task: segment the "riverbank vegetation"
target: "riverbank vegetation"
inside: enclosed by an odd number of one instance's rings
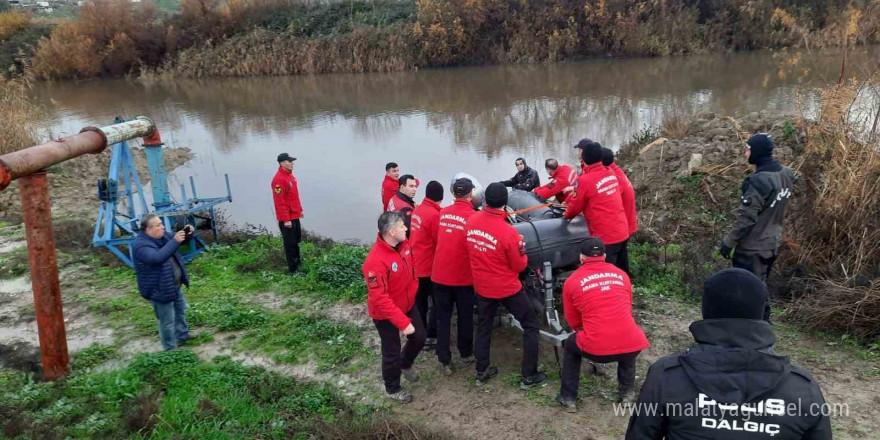
[[[155,3],[124,0],[96,0],[85,3],[74,19],[55,26],[49,37],[39,39],[32,61],[38,78],[53,79],[145,74],[178,77],[278,75],[306,73],[392,71],[443,66],[502,63],[532,63],[562,61],[595,56],[660,56],[796,46],[838,46],[849,43],[853,35],[859,45],[880,41],[880,5],[874,1],[812,0],[804,3],[785,0],[761,0],[744,3],[730,0],[574,0],[523,2],[515,0],[398,0],[315,2],[288,0],[181,0],[177,11],[156,8]]]
[[[880,64],[875,60],[857,68],[846,65],[847,51],[853,51],[851,42],[842,53],[839,77],[803,90],[801,115],[774,115],[763,112],[750,114],[736,119],[703,113],[687,119],[674,114],[656,129],[646,129],[622,150],[621,157],[640,196],[640,213],[643,223],[640,240],[666,247],[680,245],[680,257],[674,259],[690,292],[699,293],[701,282],[714,271],[730,264],[718,257],[717,247],[735,217],[741,181],[749,169],[742,154],[743,142],[755,132],[770,132],[776,143],[775,157],[800,175],[789,206],[779,257],[768,283],[777,303],[778,316],[807,328],[853,338],[870,347],[880,347],[880,205],[880,97],[877,86],[880,79]],[[802,70],[808,63],[800,54],[781,59],[779,74]],[[852,39],[857,31],[853,26],[847,31]]]
[[[9,80],[0,75],[0,121],[0,133],[4,133],[0,138],[0,155],[4,154],[37,144],[39,130],[42,126],[42,112],[27,96],[28,88],[30,81],[30,76],[26,74]]]

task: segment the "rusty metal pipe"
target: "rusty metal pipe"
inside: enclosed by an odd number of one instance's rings
[[[46,380],[54,380],[68,374],[69,359],[58,274],[58,269],[51,215],[48,180],[45,172],[39,172],[19,178],[21,201],[27,239],[36,318],[37,319],[43,375]]]
[[[29,260],[39,337],[43,375],[46,380],[54,380],[69,374],[69,360],[53,228],[52,223],[48,180],[45,169],[53,165],[85,154],[102,152],[108,145],[139,137],[145,138],[145,144],[162,145],[159,133],[152,121],[145,117],[139,117],[134,120],[101,128],[86,127],[79,134],[0,156],[0,191],[6,188],[12,180],[19,179],[21,202],[29,254]]]
[[[86,127],[78,134],[0,156],[0,191],[6,188],[12,180],[43,170],[51,166],[84,154],[93,154],[102,152],[107,146],[115,143],[140,137],[148,137],[157,131],[154,124],[149,118],[139,117],[134,120],[99,128],[95,127]]]

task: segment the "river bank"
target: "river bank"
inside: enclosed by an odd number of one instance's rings
[[[423,381],[409,386],[417,400],[409,406],[388,406],[382,398],[377,335],[365,307],[366,290],[359,270],[367,249],[312,237],[303,245],[304,276],[286,277],[280,240],[257,232],[228,234],[189,266],[195,284],[187,291],[190,323],[203,333],[191,348],[161,354],[151,307],[138,296],[133,272],[98,250],[89,248],[91,213],[98,204],[91,191],[96,170],[106,166],[100,155],[79,158],[93,168],[88,172],[64,172],[66,164],[50,178],[71,191],[52,190],[54,215],[65,220],[56,224],[62,288],[74,374],[67,380],[49,384],[31,382],[39,359],[22,226],[9,214],[0,220],[0,333],[3,337],[0,406],[4,436],[135,438],[180,433],[201,437],[383,438],[391,431],[400,438],[570,438],[574,435],[599,439],[622,437],[628,418],[614,413],[614,377],[584,376],[579,414],[565,415],[553,402],[559,383],[552,347],[541,346],[541,365],[550,375],[548,386],[524,393],[518,390],[519,335],[512,329],[497,330],[492,353],[501,370],[498,380],[484,388],[473,387],[471,370],[462,369],[449,378],[442,377],[430,353],[418,358]],[[794,167],[816,134],[804,120],[759,112],[737,118],[706,114],[647,135],[624,149],[618,161],[629,173],[639,196],[641,232],[634,239],[632,258],[636,317],[652,343],[638,361],[639,382],[652,361],[693,344],[686,327],[700,316],[695,294],[706,275],[728,263],[717,257],[717,238],[731,224],[739,182],[748,170],[741,156],[741,134],[768,130],[777,140],[777,158]],[[809,331],[786,313],[776,313],[777,351],[807,368],[819,382],[829,403],[848,405],[849,414],[832,418],[836,438],[861,439],[880,429],[876,396],[880,395],[880,353],[875,346],[857,344],[851,333]],[[794,266],[784,262],[779,268],[782,275]],[[166,150],[166,158],[187,155]],[[773,311],[786,310],[785,303],[778,303]],[[654,143],[659,134],[669,140]]]
[[[0,61],[18,71],[30,63],[38,77],[48,79],[111,77],[140,74],[149,77],[264,76],[342,72],[384,72],[448,66],[552,62],[611,56],[664,56],[793,47],[808,43],[809,48],[876,43],[880,37],[880,13],[876,2],[862,1],[842,3],[817,0],[792,5],[766,0],[749,2],[664,0],[583,2],[578,0],[526,2],[511,0],[478,0],[472,1],[400,0],[321,2],[287,1],[235,2],[183,0],[175,11],[158,10],[151,2],[130,2],[123,0],[102,0],[85,3],[74,19],[55,26],[46,39],[47,23],[9,16],[5,35],[0,32]],[[20,49],[25,59],[16,61]]]

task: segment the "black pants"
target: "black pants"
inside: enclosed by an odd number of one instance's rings
[[[611,263],[629,275],[630,273],[628,255],[628,239],[622,242],[609,245],[606,245],[606,262]]]
[[[416,305],[419,309],[422,321],[425,325],[427,332],[427,338],[437,338],[436,299],[433,295],[434,289],[434,284],[429,277],[423,277],[419,279],[419,286],[416,298]],[[435,306],[429,307],[429,298],[432,298]]]
[[[636,366],[636,359],[641,351],[614,355],[600,356],[582,352],[576,344],[576,333],[572,333],[564,343],[564,355],[560,394],[565,398],[576,399],[578,392],[582,359],[584,357],[598,363],[604,363],[617,362],[617,374],[619,394],[623,394],[634,389]]]
[[[388,320],[373,320],[379,334],[381,342],[382,362],[382,374],[387,394],[394,394],[401,390],[400,380],[401,370],[411,368],[416,358],[423,348],[425,341],[425,330],[422,324],[418,307],[415,306],[406,314],[411,320],[416,332],[406,336],[407,340],[401,351],[400,330]]]
[[[291,220],[292,226],[289,228],[284,226],[284,222],[279,222],[279,227],[281,231],[284,246],[285,254],[289,272],[294,272],[300,267],[300,253],[299,244],[301,240],[301,224],[299,219]]]
[[[474,345],[474,327],[473,312],[475,301],[473,286],[448,286],[440,284],[435,284],[434,299],[437,312],[437,339],[436,353],[439,361],[443,364],[449,364],[451,360],[450,337],[453,305],[457,311],[457,346],[460,356],[465,357],[473,355]]]
[[[519,322],[523,329],[522,343],[523,347],[523,356],[521,374],[525,377],[531,376],[537,373],[538,353],[539,322],[528,300],[527,295],[523,289],[512,296],[501,299],[484,298],[477,293],[475,297],[478,310],[477,327],[475,342],[476,372],[485,372],[490,364],[490,352],[491,340],[494,324],[494,318],[499,305],[503,304]]]
[[[734,267],[747,270],[753,273],[765,283],[778,256],[774,251],[753,252],[744,252],[737,250],[733,253],[732,262]],[[768,290],[768,296],[765,303],[765,307],[763,319],[770,323],[770,304],[771,300],[769,288]]]

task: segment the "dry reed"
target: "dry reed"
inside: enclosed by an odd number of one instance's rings
[[[40,109],[29,101],[27,93],[30,82],[30,75],[26,74],[12,80],[7,80],[4,76],[0,75],[0,122],[0,155],[15,151],[36,144],[39,139],[38,132],[41,114]]]
[[[683,139],[689,134],[689,118],[687,118],[683,115],[679,114],[673,114],[664,118],[660,126],[661,135],[666,138],[671,139]]]
[[[798,297],[794,298],[787,308],[788,316],[803,323],[809,328],[826,331],[832,331],[849,334],[862,341],[875,341],[880,339],[880,283],[857,286],[830,280],[813,280],[813,285]]]

